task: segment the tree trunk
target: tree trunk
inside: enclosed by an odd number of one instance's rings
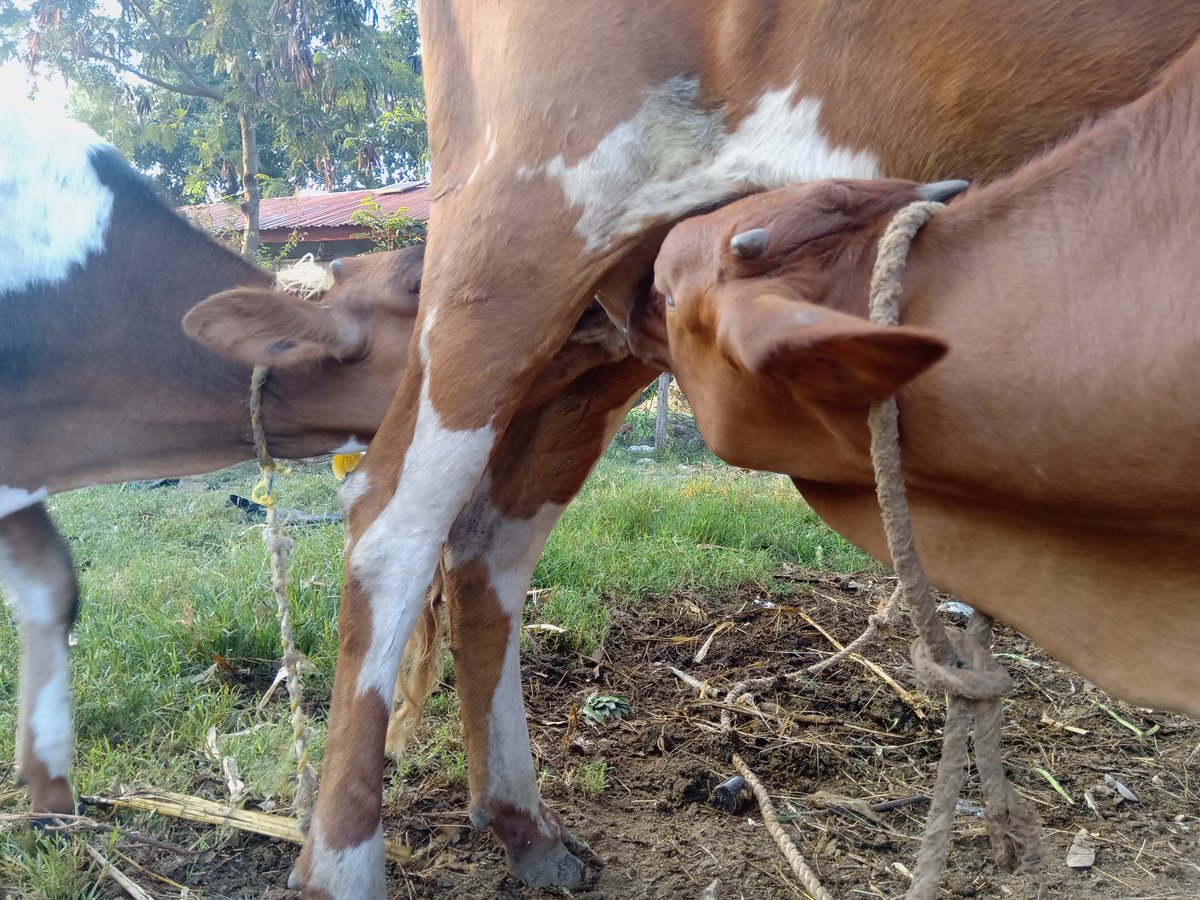
[[[668,444],[669,436],[668,428],[669,402],[669,392],[672,376],[668,373],[662,373],[658,381],[658,400],[654,444],[656,452],[665,450]]]
[[[250,112],[243,108],[239,112],[239,122],[241,129],[243,156],[242,179],[244,200],[243,205],[246,219],[243,237],[242,254],[251,259],[257,254],[260,243],[259,231],[261,188],[258,178],[259,174],[259,159],[256,134],[256,123]]]

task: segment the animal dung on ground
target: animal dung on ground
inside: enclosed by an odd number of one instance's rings
[[[710,801],[711,805],[718,810],[731,815],[737,815],[754,800],[753,792],[748,782],[742,776],[738,775],[731,778],[714,788]]]

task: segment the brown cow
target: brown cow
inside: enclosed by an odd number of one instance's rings
[[[263,413],[270,451],[279,457],[306,457],[364,443],[372,437],[404,366],[417,304],[410,280],[395,277],[389,290],[359,290],[353,273],[346,273],[343,298],[335,287],[320,306],[270,289],[273,275],[251,265],[175,215],[109,146],[84,127],[18,107],[0,121],[0,485],[0,578],[21,630],[20,712],[16,761],[37,812],[68,812],[74,807],[67,778],[73,747],[66,635],[75,617],[78,595],[70,554],[41,501],[51,494],[91,484],[210,471],[254,456],[247,406],[251,364],[270,363]],[[229,363],[188,338],[179,322],[205,296],[228,289],[190,314],[190,329],[211,345],[246,361]],[[420,250],[399,252],[388,264],[395,273],[420,272]]]
[[[803,496],[828,524],[879,559],[889,560],[869,457],[867,405],[899,390],[903,462],[918,548],[932,582],[1013,626],[1101,687],[1131,702],[1200,716],[1200,408],[1194,398],[1200,376],[1200,156],[1200,43],[1170,69],[1159,87],[1006,179],[968,192],[923,227],[909,253],[900,327],[877,327],[864,320],[876,244],[895,211],[918,197],[918,186],[905,182],[828,182],[767,192],[680,224],[668,235],[655,268],[660,299],[632,317],[635,347],[676,374],[712,450],[733,464],[790,473]],[[945,361],[918,377],[948,346]]]
[[[507,849],[510,869],[527,884],[578,885],[587,869],[567,848],[561,821],[541,802],[522,709],[519,668],[519,620],[529,576],[546,536],[653,368],[628,360],[598,368],[535,414],[517,413],[526,394],[597,290],[610,313],[622,322],[670,223],[741,194],[820,177],[980,178],[1001,173],[1072,130],[1082,118],[1136,97],[1200,29],[1200,0],[1131,4],[1117,0],[1021,0],[1008,4],[939,0],[920,7],[876,0],[848,3],[685,0],[496,4],[446,0],[422,5],[421,20],[435,194],[416,354],[371,453],[342,493],[349,536],[340,629],[342,643],[316,817],[293,881],[311,898],[384,896],[380,789],[385,726],[400,650],[419,615],[421,599],[439,561],[445,573],[469,761],[472,822],[493,828]]]

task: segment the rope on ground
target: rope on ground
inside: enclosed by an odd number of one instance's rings
[[[908,899],[927,900],[936,896],[938,883],[947,857],[957,798],[962,786],[969,734],[974,717],[976,763],[987,805],[986,823],[996,863],[1006,871],[1037,871],[1044,855],[1039,821],[1031,808],[1020,800],[1008,780],[999,751],[1003,713],[1001,699],[1012,687],[1011,679],[988,650],[993,620],[984,614],[974,613],[966,631],[945,630],[936,614],[936,606],[915,547],[900,460],[898,408],[894,397],[873,405],[870,412],[871,454],[876,473],[877,493],[894,568],[899,578],[899,589],[919,636],[913,647],[913,661],[919,676],[929,689],[947,693],[947,713],[942,752],[931,807]],[[870,316],[874,323],[885,326],[899,325],[902,279],[911,242],[920,228],[944,206],[938,203],[923,201],[907,205],[893,218],[880,242],[871,283]]]
[[[850,657],[881,631],[886,630],[891,624],[900,596],[899,586],[877,609],[868,619],[868,627],[857,638],[833,655],[803,669],[780,676],[766,676],[744,680],[734,685],[725,698],[726,707],[733,706],[739,699],[749,694],[752,690],[775,683],[780,679],[795,679],[815,674]],[[721,726],[723,731],[728,732],[733,728],[732,709],[724,708],[721,712]]]
[[[779,822],[769,795],[761,782],[738,755],[734,753],[732,760],[738,771],[750,786],[758,802],[765,826],[775,841],[794,872],[814,900],[833,900],[807,862],[790,839]]]
[[[287,573],[293,541],[281,534],[278,523],[274,481],[276,466],[270,454],[262,421],[262,389],[269,370],[264,366],[256,366],[252,376],[250,408],[252,429],[256,452],[262,475],[251,498],[267,507],[267,517],[264,538],[272,563],[272,584],[279,616],[283,657],[293,732],[293,746],[297,761],[297,784],[294,801],[297,820],[301,833],[306,835],[313,814],[316,785],[316,777],[309,761],[309,724],[301,705],[303,690],[299,672],[308,661],[295,645],[292,621],[292,609],[287,590]]]

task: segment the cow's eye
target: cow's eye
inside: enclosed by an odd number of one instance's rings
[[[666,293],[665,298],[665,302],[666,306],[670,309],[675,309],[675,301],[672,295]]]

